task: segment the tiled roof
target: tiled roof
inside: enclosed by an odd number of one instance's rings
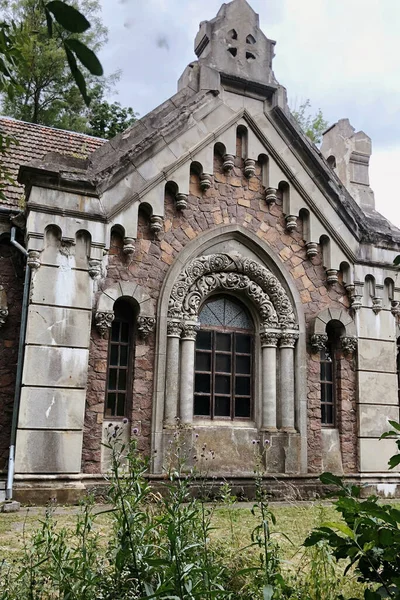
[[[21,199],[24,192],[23,186],[16,181],[20,164],[28,163],[35,159],[42,159],[47,152],[57,152],[86,158],[90,154],[104,144],[106,140],[78,133],[61,130],[4,117],[0,117],[0,134],[15,137],[19,144],[12,144],[6,154],[0,157],[1,162],[8,170],[14,180],[15,184],[7,183],[5,190],[6,201],[0,199],[0,206],[14,208],[21,208]]]

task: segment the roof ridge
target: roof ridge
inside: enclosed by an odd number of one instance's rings
[[[29,122],[3,115],[0,115],[0,121],[4,120],[22,124],[38,128],[42,128],[53,131],[59,131],[59,132],[81,137],[85,137],[91,139],[105,142],[109,141],[107,140],[108,139],[90,135],[85,133],[72,131],[64,129],[53,127],[47,126],[42,124],[34,123]]]

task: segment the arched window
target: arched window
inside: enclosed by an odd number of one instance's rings
[[[248,419],[252,418],[252,408],[254,325],[250,314],[242,303],[230,297],[223,296],[217,297],[213,296],[204,306],[199,314],[200,328],[196,340],[195,387],[194,388],[194,416],[206,418]]]
[[[134,324],[134,311],[131,305],[124,299],[115,301],[114,308],[115,317],[111,329],[109,338],[107,384],[105,410],[105,417],[110,418],[126,417],[129,397],[129,393],[132,387],[133,364],[134,358],[133,354]]]
[[[342,322],[335,320],[331,320],[326,327],[326,332],[328,339],[320,353],[320,374],[321,396],[321,425],[325,427],[336,427],[337,423],[338,382],[339,376],[338,359],[338,355],[340,347],[340,339],[344,332],[344,328]]]

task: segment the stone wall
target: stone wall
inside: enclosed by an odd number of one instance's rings
[[[9,244],[4,242],[0,244],[0,283],[4,288],[7,296],[8,316],[5,323],[0,329],[0,471],[4,470],[7,465],[11,426],[18,352],[20,322],[23,288],[23,261],[19,252]]]
[[[150,233],[148,216],[140,213],[135,252],[130,262],[123,254],[120,243],[114,236],[108,259],[107,276],[100,284],[100,291],[119,281],[135,281],[157,302],[164,278],[170,265],[174,262],[182,248],[201,233],[224,224],[240,224],[266,242],[276,254],[276,260],[283,262],[294,280],[304,306],[308,333],[313,319],[323,310],[329,307],[348,309],[349,303],[342,283],[327,286],[321,253],[311,259],[307,258],[302,233],[302,224],[299,218],[297,230],[290,233],[286,231],[281,198],[274,204],[267,206],[261,179],[261,165],[256,165],[256,176],[248,179],[244,176],[242,159],[236,157],[234,170],[229,175],[223,171],[221,158],[216,154],[211,188],[205,192],[201,192],[198,175],[192,173],[187,210],[176,212],[173,199],[166,192],[164,230],[155,238]],[[84,467],[87,472],[96,472],[100,470],[101,424],[104,404],[107,348],[108,342],[99,338],[96,332],[92,330],[84,447]],[[151,334],[146,343],[137,340],[133,390],[131,424],[139,429],[142,448],[149,449],[149,443],[153,382],[155,334]],[[321,464],[320,414],[319,403],[319,358],[311,355],[308,366],[308,403],[309,466],[312,471],[319,472]],[[355,459],[354,449],[350,448],[350,437],[354,424],[348,425],[349,411],[348,403],[353,401],[351,386],[352,368],[345,366],[343,361],[342,378],[346,384],[342,386],[342,443],[346,453],[346,470],[352,470]]]

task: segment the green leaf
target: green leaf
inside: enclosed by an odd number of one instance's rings
[[[94,52],[91,50],[84,44],[78,40],[74,39],[68,39],[64,42],[76,55],[82,64],[89,70],[91,74],[98,76],[103,76],[103,69],[101,64]]]
[[[393,264],[397,266],[400,265],[400,255],[399,255],[394,259]]]
[[[343,487],[343,482],[341,477],[336,476],[329,472],[325,472],[321,474],[319,478],[322,483],[326,485],[335,485],[341,487]]]
[[[388,463],[389,465],[389,469],[393,469],[394,468],[400,464],[400,454],[398,454],[391,457]]]
[[[74,54],[65,46],[66,53],[71,72],[80,91],[85,102],[88,107],[90,103],[90,98],[87,94],[86,82],[83,75],[77,66],[76,60]]]
[[[61,0],[54,0],[46,4],[46,9],[52,13],[56,21],[69,32],[74,33],[82,33],[90,28],[90,24],[84,15],[75,8],[67,4]]]
[[[48,9],[45,6],[46,25],[47,23],[48,36],[51,38],[53,34],[53,20],[51,15]]]
[[[400,423],[397,422],[393,420],[389,420],[388,422],[393,428],[399,432],[400,432]]]
[[[263,600],[271,600],[273,595],[274,591],[273,587],[270,585],[265,585],[263,589]]]
[[[324,527],[338,530],[339,531],[348,537],[349,537],[354,541],[356,538],[356,536],[353,530],[352,530],[346,525],[342,523],[328,522],[326,522],[321,525],[321,527]]]

